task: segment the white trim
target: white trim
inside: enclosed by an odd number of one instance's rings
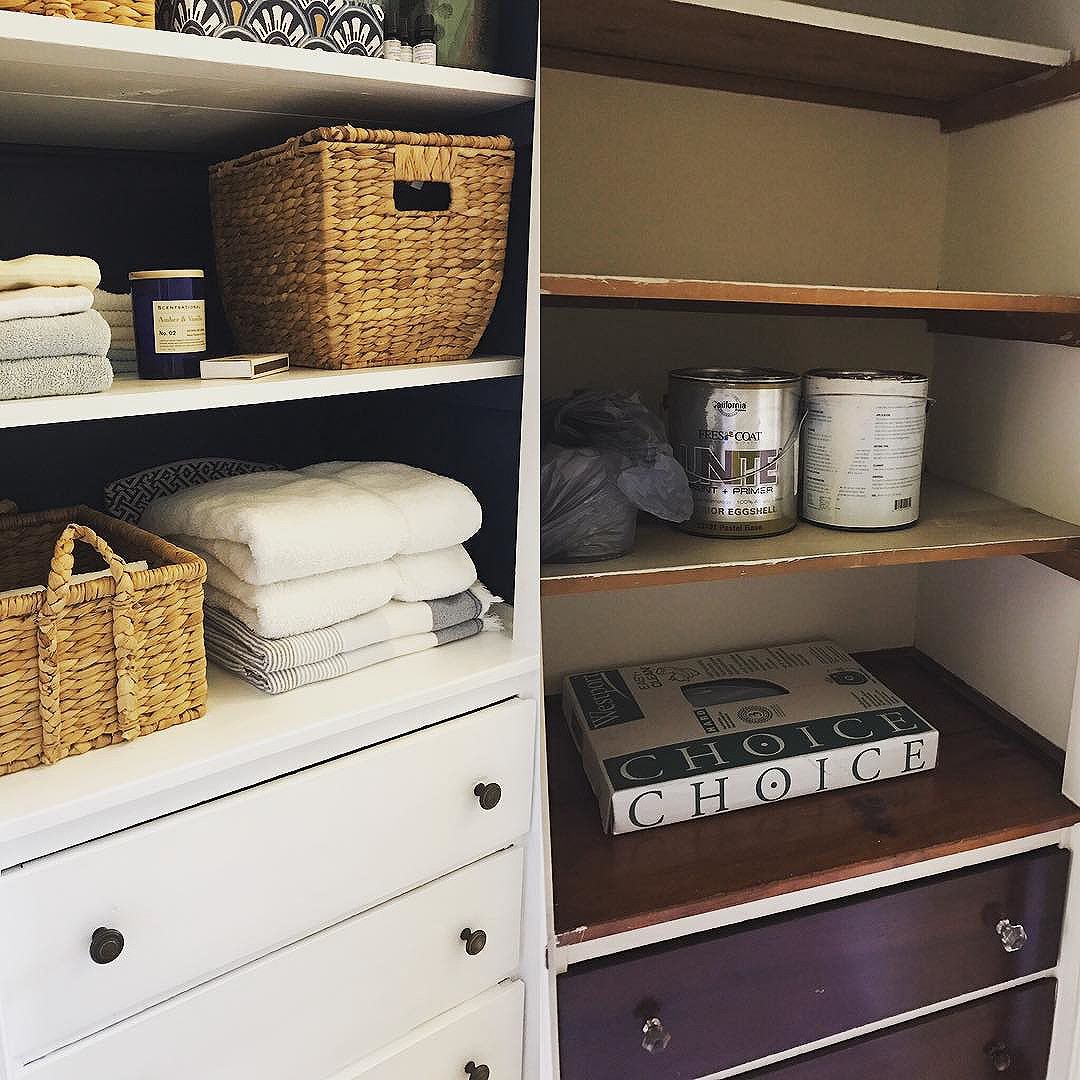
[[[271,403],[515,376],[522,374],[522,359],[514,357],[483,357],[463,361],[404,365],[338,371],[294,368],[279,375],[253,380],[141,380],[133,376],[117,376],[112,388],[104,393],[0,402],[0,429],[69,422],[171,413]]]
[[[935,1014],[1049,977],[1055,977],[1056,969],[1051,968],[1043,971],[916,1009],[775,1054],[700,1078],[700,1080],[722,1080],[744,1074],[752,1070],[784,1061],[821,1049],[840,1045],[858,1037],[895,1027],[907,1022]]]
[[[764,917],[803,909],[812,905],[849,897],[886,887],[903,884],[1031,851],[1054,846],[1068,847],[1072,830],[1064,829],[1039,834],[1004,843],[992,845],[838,882],[792,892],[636,930],[557,947],[555,955],[559,973],[564,972],[570,965],[622,952]]]
[[[1065,50],[887,19],[840,11],[783,0],[674,0],[680,2],[735,13],[918,45],[1054,67],[1063,66],[1071,60],[1071,52]]]

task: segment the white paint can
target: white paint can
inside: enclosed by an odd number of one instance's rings
[[[806,416],[802,434],[800,499],[802,516],[812,523],[835,528],[865,530],[892,529],[910,525],[918,521],[928,394],[928,377],[915,373],[895,371],[858,371],[818,369],[804,375],[803,390]]]

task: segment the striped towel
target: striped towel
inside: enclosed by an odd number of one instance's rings
[[[487,615],[483,619],[475,618],[441,630],[399,637],[314,662],[278,671],[265,671],[248,666],[243,658],[232,652],[218,649],[214,632],[207,622],[206,639],[207,657],[267,694],[277,694],[360,670],[397,657],[413,654],[474,636],[486,630],[498,629],[502,622],[497,616]]]
[[[204,624],[207,649],[230,659],[234,665],[268,674],[322,661],[398,638],[441,631],[475,619],[483,619],[498,600],[481,582],[476,582],[470,589],[446,598],[420,602],[391,601],[372,611],[324,628],[279,638],[267,638],[252,631],[241,619],[212,603],[205,606]]]

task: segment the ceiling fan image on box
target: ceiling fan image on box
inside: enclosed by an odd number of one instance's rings
[[[790,692],[780,685],[761,679],[741,677],[732,677],[705,681],[684,685],[681,690],[688,703],[695,709],[728,704],[740,701],[785,695]]]

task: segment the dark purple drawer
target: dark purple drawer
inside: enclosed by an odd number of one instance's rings
[[[973,1003],[746,1075],[741,1080],[940,1080],[987,1080],[998,1076],[1005,1080],[1042,1080],[1046,1078],[1052,1030],[1056,985],[1053,979],[1047,979]]]
[[[1049,849],[851,899],[578,965],[558,979],[559,1023],[563,1080],[691,1080],[863,1025],[1055,966],[1059,949],[1069,855],[1058,849]],[[1013,951],[1007,951],[998,928],[1022,925],[1027,938]],[[643,1049],[643,1027],[654,1018],[652,1043],[668,1041],[665,1049]]]

